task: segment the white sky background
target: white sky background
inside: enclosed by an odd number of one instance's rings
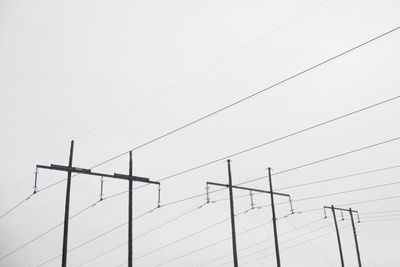
[[[400,6],[398,1],[78,1],[4,1],[0,1],[0,148],[0,215],[31,194],[36,164],[67,164],[70,140],[75,139],[74,166],[88,168],[268,86],[398,26]],[[157,180],[186,169],[265,142],[378,102],[399,95],[400,32],[396,31],[355,51],[210,118],[134,152],[134,174]],[[324,221],[322,206],[331,204],[359,210],[363,222],[357,225],[363,266],[397,266],[400,262],[398,251],[400,244],[399,213],[372,213],[379,211],[398,210],[400,198],[349,205],[343,204],[395,196],[399,195],[400,184],[302,201],[294,202],[295,211],[318,209],[278,220],[282,266],[338,266],[340,262],[331,214]],[[187,212],[192,212],[136,240],[134,246],[135,266],[196,266],[210,261],[207,266],[232,266],[230,239],[216,245],[165,264],[169,260],[230,237],[230,220],[215,227],[143,257],[147,253],[229,217],[228,190],[210,195],[216,203],[197,208],[205,202],[205,196],[160,208],[134,221],[134,234],[138,236]],[[399,137],[399,99],[383,105],[232,158],[233,182],[240,183],[265,175],[267,167],[272,167],[274,173],[320,159]],[[0,258],[63,221],[66,182],[62,182],[35,195],[0,220]],[[399,165],[400,143],[396,141],[276,176],[273,181],[276,189],[309,182]],[[69,245],[70,249],[125,222],[127,218],[127,193],[104,201],[70,220]],[[115,266],[127,262],[127,225],[68,253],[68,266],[76,266],[120,244],[119,248],[82,266]],[[162,182],[162,204],[203,193],[206,181],[227,183],[226,161],[217,163]],[[387,170],[308,186],[278,190],[299,199],[400,181],[400,167]],[[239,266],[275,266],[272,225],[268,224],[238,236]],[[62,252],[62,226],[58,228],[0,261],[0,266],[36,266]],[[82,175],[73,178],[70,216],[99,200],[100,178]],[[272,221],[269,206],[236,216],[237,234]],[[135,215],[141,215],[157,206],[157,186],[148,186],[135,191]],[[348,214],[339,224],[346,266],[357,266],[356,255]],[[107,173],[128,173],[128,154],[95,169]],[[48,170],[40,170],[38,183],[39,189],[66,178],[66,174]],[[105,197],[127,190],[128,182],[105,180]],[[235,199],[236,214],[250,208],[249,196]],[[258,206],[269,205],[269,196],[256,195],[254,200]],[[277,205],[277,213],[280,218],[289,213],[289,205]],[[245,185],[264,189],[268,187],[266,179]],[[43,266],[59,266],[62,258],[58,258]],[[235,196],[248,195],[246,191],[234,190]],[[277,196],[276,202],[287,201]]]

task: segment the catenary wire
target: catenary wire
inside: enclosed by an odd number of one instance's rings
[[[218,162],[224,160],[246,153],[259,148],[285,139],[299,134],[307,131],[333,122],[350,116],[372,108],[389,102],[398,99],[400,96],[396,96],[374,104],[367,106],[362,108],[328,120],[311,126],[277,138],[263,143],[243,150],[230,154],[208,162],[198,165],[182,171],[176,173],[165,177],[158,180],[159,181],[170,179],[174,177],[179,176],[198,169]]]
[[[263,34],[259,37],[245,44],[225,55],[189,75],[173,84],[160,92],[150,96],[138,104],[134,106],[123,112],[116,115],[110,119],[95,127],[82,134],[78,135],[75,139],[80,138],[94,131],[113,121],[119,117],[124,115],[151,101],[152,100],[183,84],[187,81],[197,76],[202,73],[208,69],[213,67],[233,56],[245,49],[251,46],[265,38],[267,36],[289,25],[293,22],[325,4],[329,0],[325,0],[310,8],[300,14],[295,16],[271,30]]]
[[[327,124],[350,116],[361,112],[398,99],[400,96],[396,96],[376,103],[356,110],[314,125],[286,135],[263,143],[240,151],[230,154],[208,162],[198,165],[182,171],[176,173],[162,178],[157,181],[162,181],[173,178],[207,166],[218,162],[224,160],[246,153],[259,148],[276,142],[299,134],[307,131]],[[65,181],[66,179],[58,181],[36,191],[38,192],[46,190]],[[144,185],[133,188],[135,190],[139,189],[147,185]],[[115,195],[127,193],[129,191],[124,191]],[[79,175],[80,174],[74,174],[72,178]],[[94,168],[99,166],[103,164],[97,164]]]
[[[193,254],[221,243],[225,241],[227,241],[231,239],[231,237],[227,237],[229,238],[222,239],[205,246],[201,247],[197,249],[178,256],[168,260],[156,265],[157,266],[161,266],[165,264]],[[239,236],[267,225],[271,224],[273,222],[268,222],[256,226],[254,227],[244,231],[237,234],[237,236]],[[300,227],[299,229],[310,225],[313,224],[318,221],[322,221],[321,220],[320,218]],[[231,253],[224,255],[210,261],[209,262],[232,255],[231,254]],[[293,232],[293,230],[292,230],[281,234],[279,235],[281,236],[285,235],[291,232]],[[257,244],[247,247],[248,248],[258,245],[258,242]],[[202,264],[196,266],[201,266],[206,264],[204,263]],[[269,239],[261,241],[264,242],[269,240],[271,239]],[[242,251],[246,249],[246,248],[244,248],[239,251]],[[282,218],[278,218],[278,219],[282,219],[286,217],[280,217]]]
[[[47,230],[46,231],[27,242],[17,248],[6,254],[0,257],[0,261],[11,255],[30,244],[35,241],[39,239],[52,231],[62,225],[63,225],[64,222],[62,222],[58,224]],[[83,213],[93,207],[98,203],[98,201],[94,203],[76,213],[69,218],[70,220],[79,215]]]
[[[279,85],[289,81],[308,72],[313,70],[334,60],[351,52],[368,44],[372,42],[388,35],[400,29],[400,25],[394,28],[357,45],[338,54],[314,65],[286,78],[263,89],[249,95],[234,102],[201,117],[177,128],[159,136],[150,140],[127,151],[119,154],[113,157],[95,165],[91,168],[95,168],[102,165],[107,163],[120,157],[148,145],[175,133],[197,123],[217,114],[230,108],[236,105],[246,101]]]
[[[98,239],[99,238],[104,236],[126,225],[129,222],[125,222],[107,231],[88,240],[78,245],[77,245],[70,249],[68,249],[68,253],[69,253],[81,247]],[[61,254],[56,256],[55,256],[37,265],[38,266],[42,266],[62,256]],[[134,221],[150,213],[150,211],[147,211],[133,218],[133,222]]]
[[[272,174],[272,176],[276,176],[279,175],[299,169],[313,165],[344,156],[346,156],[350,154],[362,151],[371,148],[399,140],[400,138],[400,137],[395,137],[397,138],[394,138],[383,141],[370,145],[359,148],[349,151],[331,156],[311,162],[294,167],[281,171]],[[256,178],[237,184],[238,185],[240,185],[256,181],[268,177],[264,175],[264,176]]]
[[[375,144],[359,149],[357,149],[350,152],[352,153],[357,152],[364,149],[372,147],[378,145],[376,144]],[[290,170],[298,169],[298,167],[294,167],[296,168],[291,168],[291,169],[280,172],[280,173],[287,172]],[[185,200],[194,198],[195,197],[192,197],[181,200],[181,201],[185,201]],[[340,154],[341,155],[345,155],[349,154],[349,152],[348,152]],[[380,144],[386,143],[389,141],[383,141],[385,142],[377,143]],[[336,158],[337,156],[337,155],[333,157],[329,157],[329,159]],[[304,165],[300,165],[303,166],[308,166],[312,164],[306,164]],[[396,140],[399,138],[394,138],[396,139],[390,139],[392,140]],[[320,196],[315,196],[319,198],[324,196]],[[282,204],[284,203],[277,203],[277,205]],[[337,192],[334,194],[338,194],[341,192]],[[316,162],[320,162],[323,160],[320,160]],[[313,198],[307,198],[307,200],[311,199]],[[176,200],[174,203],[178,203]],[[324,159],[323,161],[327,160],[328,159]],[[301,200],[295,200],[298,201],[303,201]],[[348,191],[344,191],[344,193],[346,192]],[[202,194],[203,196],[205,195],[203,194]],[[1,257],[0,260],[2,259]],[[277,175],[276,173],[275,175]]]

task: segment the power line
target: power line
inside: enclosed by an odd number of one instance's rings
[[[223,239],[197,249],[182,255],[181,255],[157,265],[157,266],[161,266],[165,264],[193,254],[208,248],[215,245],[219,244],[225,241],[230,240],[230,237]],[[242,235],[249,232],[272,223],[273,222],[268,222],[256,226],[245,231],[239,233],[238,236]],[[215,261],[219,259],[231,256],[231,253],[226,253],[228,254],[223,255],[201,264],[196,267],[201,266]],[[267,239],[262,241],[245,248],[239,250],[239,251],[243,251],[250,248],[258,245],[267,241],[271,240],[272,239]],[[311,222],[307,224],[300,226],[299,229],[310,225],[322,220],[323,219],[319,219]],[[293,230],[282,233],[278,236],[283,236],[294,231],[295,230]],[[286,217],[282,217],[278,219],[282,219]]]
[[[317,184],[327,182],[344,179],[347,178],[368,174],[374,173],[387,170],[398,168],[400,167],[400,165],[394,165],[396,166],[391,166],[389,167],[371,170],[370,171],[360,172],[352,174],[341,176],[333,178],[318,180],[317,181],[300,184],[279,188],[277,188],[277,190],[281,190],[295,188],[300,187]]]
[[[393,199],[400,198],[400,195],[396,195],[396,196],[387,197],[374,199],[368,200],[359,201],[355,202],[343,203],[338,205],[336,205],[340,207],[345,206],[352,205],[363,204],[373,202],[381,201],[385,200],[389,200]],[[321,208],[316,208],[312,209],[309,209],[301,211],[301,213],[303,213],[313,211],[321,210]],[[277,203],[280,204],[285,204],[283,203]]]
[[[158,251],[166,248],[177,243],[189,238],[201,233],[205,231],[215,227],[229,220],[230,220],[230,218],[226,218],[224,219],[219,221],[213,224],[203,228],[197,231],[178,239],[167,244],[152,250],[136,257],[135,258],[135,259],[139,259],[154,253]],[[239,216],[244,214],[248,212],[248,210],[246,210],[244,211],[239,213],[234,216]]]
[[[245,44],[225,55],[205,66],[199,70],[189,75],[158,93],[151,96],[134,106],[123,112],[118,114],[110,119],[95,127],[91,129],[86,132],[81,134],[73,139],[77,139],[90,133],[113,121],[119,117],[124,115],[134,110],[156,98],[175,88],[189,80],[194,77],[202,73],[208,69],[215,66],[245,49],[251,46],[265,38],[267,36],[281,29],[314,10],[325,4],[329,0],[325,0],[312,7],[311,8],[279,25],[272,30],[263,34],[259,37]]]
[[[157,181],[162,181],[170,179],[174,177],[182,175],[190,172],[207,166],[216,163],[254,150],[262,147],[285,139],[313,129],[330,123],[356,114],[373,108],[395,100],[400,98],[400,96],[396,96],[376,103],[348,113],[339,116],[325,121],[311,126],[277,138],[257,145],[234,153],[230,154],[208,162],[204,163],[176,173],[162,178]],[[38,192],[46,190],[67,180],[68,179],[63,179],[38,190],[36,191]],[[139,189],[147,185],[143,185],[135,188],[134,190]],[[106,162],[95,165],[93,168],[95,168],[105,163]],[[123,194],[129,191],[125,191],[117,194]],[[72,176],[72,178],[78,175],[77,174]],[[125,153],[123,154],[129,153],[129,151]]]
[[[400,139],[400,137],[395,137],[397,138],[394,138],[383,141],[370,145],[359,148],[349,151],[331,156],[318,160],[287,169],[273,174],[273,176],[275,176],[292,171],[306,167],[320,163],[340,157],[365,150],[371,148],[381,145],[396,141]],[[256,181],[267,177],[268,176],[263,176],[240,183],[238,185],[246,184],[247,183]]]
[[[317,68],[351,52],[372,42],[400,29],[400,25],[386,32],[366,41],[340,53],[321,62],[303,70],[282,80],[256,92],[214,111],[186,124],[150,140],[127,151],[117,155],[94,166],[91,168],[95,168],[99,166],[107,163],[128,153],[132,150],[132,152],[166,137],[174,133],[184,129],[190,126],[206,119],[230,108],[236,105],[246,101],[279,85],[289,81],[297,77]]]
[[[24,203],[26,201],[30,199],[33,195],[33,193],[31,194],[27,197],[25,198],[17,204],[8,210],[3,214],[0,216],[0,220],[1,219],[14,210]]]
[[[334,231],[330,231],[330,232],[325,233],[310,239],[304,241],[288,247],[281,249],[284,251],[292,248],[297,247],[305,243],[307,243],[314,240],[318,239],[331,234],[335,232]],[[243,263],[244,264],[242,265],[247,264],[260,260],[261,260],[267,257],[275,255],[272,253],[267,255],[266,255],[250,261]],[[346,227],[342,227],[341,229],[349,228],[351,226],[344,226]]]
[[[314,182],[303,184],[295,185],[288,187],[280,188],[276,190],[278,190],[299,187],[309,185],[316,183],[320,183],[327,182],[340,179],[357,176],[359,175],[373,173],[377,172],[396,168],[400,167],[400,165],[395,165],[389,167],[371,170],[369,171],[362,172],[346,175],[334,178],[331,178]],[[168,206],[176,204],[201,197],[205,197],[207,193],[200,193],[202,194],[198,194],[169,202],[162,205],[160,206],[163,207]],[[119,193],[117,193],[106,198],[104,199],[106,199],[118,196],[127,193],[127,191],[123,191]],[[223,189],[218,189],[210,191],[209,193],[214,193],[225,190],[227,188],[221,188]],[[246,195],[241,195],[233,197],[236,199],[244,197],[248,197],[247,193]],[[216,202],[223,201],[228,199],[230,198],[223,198],[214,200]],[[253,194],[257,194],[256,192]],[[316,209],[317,210],[320,208]]]
[[[129,223],[127,222],[125,222],[107,231],[88,240],[68,250],[68,254],[69,253],[81,247],[98,239],[99,238],[104,236],[122,227],[127,224]],[[61,254],[58,255],[53,257],[37,265],[37,266],[41,266],[46,264],[62,256],[61,255]],[[133,217],[133,221],[138,219],[150,213],[150,211],[148,211],[134,218]]]
[[[230,158],[243,154],[262,147],[271,144],[285,139],[313,129],[330,123],[350,116],[361,112],[395,100],[399,98],[400,96],[396,96],[362,108],[325,121],[311,126],[277,138],[257,145],[225,156],[219,158],[199,165],[193,167],[179,172],[165,177],[158,180],[159,181],[166,180],[198,169],[218,162]]]
[[[299,199],[297,200],[293,200],[293,202],[298,202],[303,201],[320,198],[325,197],[332,196],[340,194],[344,194],[349,193],[366,190],[373,189],[381,187],[389,186],[391,185],[400,184],[400,182],[391,182],[393,183],[388,183],[375,185],[373,186],[365,187],[349,190],[338,192],[327,194],[320,195],[306,198]]]
[[[0,256],[0,261],[11,255],[30,244],[35,241],[39,239],[52,231],[62,225],[63,225],[64,222],[62,222],[56,225],[39,235],[27,242],[10,252],[5,255],[4,254],[1,258]],[[92,204],[78,212],[71,216],[70,215],[70,219],[71,219],[81,214],[91,208],[95,206],[98,202],[98,201],[93,204]]]
[[[196,206],[196,207],[185,212],[158,226],[153,228],[150,230],[139,235],[134,238],[134,240],[136,240],[157,230],[181,218],[197,210],[203,206]],[[98,255],[87,260],[79,265],[78,266],[84,265],[85,264],[96,259],[113,251],[118,248],[123,246],[124,245],[128,243],[126,242],[124,242],[120,244]]]

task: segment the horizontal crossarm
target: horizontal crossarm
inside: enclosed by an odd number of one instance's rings
[[[107,177],[112,178],[128,180],[141,182],[155,184],[160,184],[160,182],[152,181],[148,178],[141,177],[115,173],[113,174],[107,174],[103,173],[93,172],[89,169],[74,167],[65,166],[61,165],[51,164],[50,166],[40,165],[36,165],[37,168],[49,169],[54,170],[64,171],[74,173],[78,173],[90,175],[95,176]]]

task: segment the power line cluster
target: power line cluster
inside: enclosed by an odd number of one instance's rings
[[[400,27],[395,28],[299,72],[261,90],[249,95],[206,115],[150,140],[129,150],[97,164],[88,169],[72,167],[72,152],[73,144],[71,147],[70,162],[68,166],[53,165],[44,168],[66,171],[68,175],[68,179],[61,180],[40,189],[36,190],[36,177],[34,192],[1,215],[0,220],[21,206],[34,195],[62,183],[66,180],[70,183],[71,178],[79,174],[107,176],[106,174],[96,173],[92,170],[98,167],[132,152],[142,148],[187,128],[239,104],[249,100],[267,91],[330,62],[385,36],[400,29]],[[345,118],[399,99],[400,95],[385,100],[305,128],[280,137],[207,162],[159,179],[155,181],[151,181],[147,178],[132,176],[132,168],[128,175],[118,174],[108,175],[111,178],[126,179],[130,182],[129,190],[118,193],[101,199],[69,217],[67,210],[65,220],[0,257],[1,261],[46,235],[63,224],[65,233],[65,226],[69,220],[78,216],[105,201],[130,192],[130,200],[133,189],[131,181],[139,181],[149,183],[160,183],[173,178],[254,150]],[[200,208],[209,204],[209,194],[228,189],[237,188],[241,185],[263,179],[268,176],[263,176],[250,179],[238,184],[228,184],[226,188],[210,191],[161,204],[160,199],[160,187],[159,194],[158,207],[145,212],[140,215],[110,229],[69,249],[64,246],[64,253],[53,257],[39,264],[41,266],[63,257],[63,266],[66,266],[66,254],[79,249],[87,244],[94,242],[100,238],[117,230],[137,219],[152,213],[156,209],[161,209],[202,197],[207,197],[207,202],[193,208],[135,237],[135,240],[143,237],[195,212]],[[274,173],[269,177],[276,176],[372,148],[398,141],[400,137],[396,137],[376,143],[330,156]],[[214,223],[159,247],[153,249],[128,260],[129,266],[133,266],[131,261],[147,257],[159,251],[216,227],[222,225],[230,219],[228,218]],[[400,165],[393,165],[388,167],[370,170],[327,179],[318,179],[311,182],[288,186],[280,189],[290,189],[335,181],[398,168]],[[298,202],[367,190],[396,185],[400,182],[393,182],[389,183],[383,183],[371,186],[313,196],[292,200]],[[366,213],[365,222],[393,221],[400,219],[397,209],[389,211],[378,211]],[[166,264],[194,254],[231,239],[226,238],[171,258],[157,265]],[[126,245],[130,246],[133,240],[129,240],[113,247],[93,257],[87,259],[78,266],[84,265]],[[285,244],[298,238],[302,238],[326,228],[331,225],[325,225],[279,243]],[[394,199],[400,196],[390,197],[361,201],[341,205],[352,205]],[[318,236],[285,248],[289,249],[333,233],[329,232]],[[239,235],[250,232],[271,223],[275,225],[276,219],[274,214],[272,222],[268,222],[252,228],[238,234]],[[278,236],[275,229],[275,244],[278,266],[280,266],[279,257],[279,251],[277,245]],[[274,207],[272,185],[270,180],[271,189],[269,192],[271,196],[271,205],[258,206],[259,209],[268,206]],[[250,257],[259,253],[264,253],[268,248],[244,255],[240,258]],[[224,255],[200,264],[199,267],[227,257]],[[233,214],[231,219],[246,214],[250,209]],[[307,227],[322,220],[317,220],[292,230],[296,231],[303,227]],[[269,239],[243,249],[245,251],[258,245],[266,243]],[[230,199],[232,212],[233,200],[244,196],[233,197],[231,193]],[[316,209],[298,211],[299,214],[317,210]],[[264,256],[251,261],[263,260],[267,255]],[[288,204],[286,202],[279,202],[274,205]],[[278,235],[279,237],[283,236],[290,232],[286,232]],[[232,264],[232,261],[218,265]],[[250,192],[258,190],[247,188]],[[227,199],[213,200],[219,202]],[[235,265],[237,266],[237,259],[234,259]],[[289,216],[284,216],[280,219],[285,219]],[[129,253],[132,257],[132,247]],[[253,202],[250,210],[254,209]],[[233,240],[237,233],[233,233]],[[136,190],[144,186],[138,186]],[[72,172],[77,174],[72,176]],[[132,209],[130,201],[130,210]],[[251,262],[242,262],[246,264]]]

